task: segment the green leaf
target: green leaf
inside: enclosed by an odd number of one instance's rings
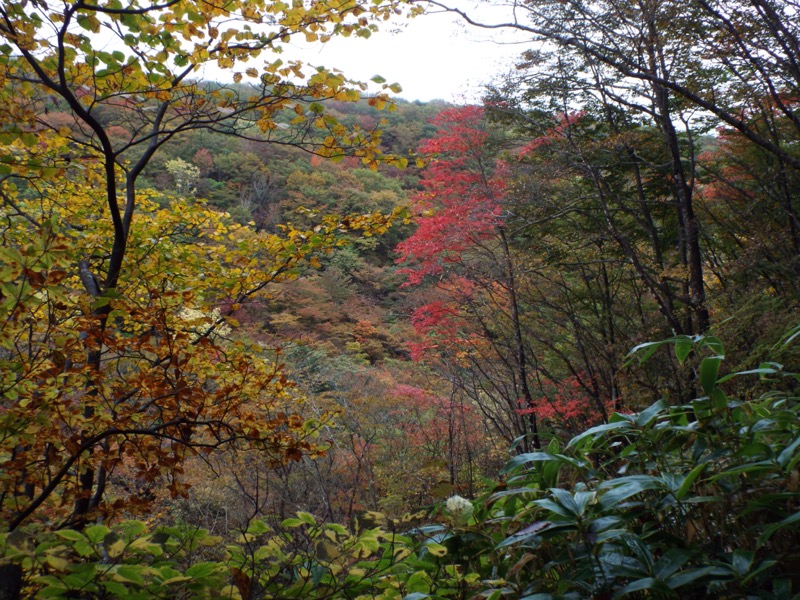
[[[108,527],[101,525],[93,525],[86,528],[84,532],[89,541],[95,544],[102,542],[111,531]]]
[[[148,568],[141,565],[119,565],[113,575],[113,580],[125,583],[133,583],[140,586],[146,585],[142,575]]]
[[[424,571],[419,571],[412,574],[408,579],[405,584],[407,590],[412,593],[423,594],[423,597],[427,597],[431,589],[431,583],[430,576]]]
[[[301,519],[297,518],[286,518],[281,522],[281,527],[286,528],[296,528],[301,526],[305,523]]]
[[[595,492],[580,491],[573,494],[566,490],[558,488],[548,490],[560,505],[575,517],[581,517],[585,514],[586,509],[595,498]]]
[[[770,569],[779,563],[777,560],[771,559],[769,560],[765,560],[758,564],[757,568],[752,568],[746,576],[742,579],[742,583],[745,584],[749,581],[758,576],[762,573]]]
[[[675,493],[675,496],[679,501],[685,498],[694,482],[709,463],[708,462],[695,466],[684,479],[679,488]]]
[[[668,408],[668,404],[664,399],[658,401],[635,416],[635,424],[640,427],[649,426],[659,413]]]
[[[162,580],[160,585],[171,585],[179,583],[183,583],[188,581],[192,581],[191,577],[178,575]]]
[[[702,567],[700,568],[694,568],[679,572],[669,578],[667,584],[671,590],[693,582],[713,572],[715,568],[711,567]]]
[[[112,581],[104,581],[100,583],[104,588],[116,598],[123,598],[128,597],[130,593],[127,587],[121,583]]]
[[[560,504],[550,499],[542,499],[534,501],[533,503],[553,513],[566,518],[574,517],[574,513]]]
[[[630,351],[626,357],[626,360],[623,366],[629,366],[637,355],[639,364],[646,362],[659,348],[670,341],[666,340],[665,341],[653,342],[647,342],[636,346]]]
[[[722,356],[705,357],[701,362],[700,369],[700,379],[701,385],[705,393],[710,396],[713,390],[716,386],[720,365],[724,357]]]
[[[264,521],[260,520],[253,520],[248,526],[247,533],[255,535],[259,535],[269,533],[271,529]]]
[[[558,503],[575,516],[580,516],[581,511],[574,497],[569,491],[558,488],[554,488],[549,490],[551,494],[556,500]]]
[[[647,577],[632,582],[620,589],[615,595],[615,597],[623,596],[635,592],[647,590],[653,590],[659,588],[658,582],[653,577]]]
[[[740,576],[746,575],[749,571],[755,557],[755,553],[748,550],[738,549],[733,552],[731,560],[733,570]]]
[[[724,346],[718,338],[714,336],[705,336],[700,339],[700,345],[709,349],[722,359],[724,359],[725,355],[725,351]]]
[[[609,491],[602,495],[599,502],[604,509],[608,509],[613,507],[633,496],[645,491],[654,490],[663,490],[665,486],[664,482],[659,478],[651,476],[641,475],[636,475],[615,480],[611,480],[605,483],[615,485]]]
[[[81,533],[77,531],[68,529],[66,530],[60,530],[55,532],[58,536],[64,539],[75,542],[88,542],[89,540]]]
[[[76,552],[82,557],[86,558],[92,556],[96,554],[95,547],[89,543],[83,542],[75,542],[73,547]]]
[[[316,525],[316,520],[310,513],[301,511],[296,513],[298,518],[304,523],[312,526]]]
[[[800,334],[800,324],[791,329],[773,346],[773,350],[781,350],[792,343]]]
[[[728,397],[722,390],[716,387],[711,391],[710,396],[711,404],[714,409],[718,411],[724,410],[728,405]]]
[[[192,566],[185,571],[185,575],[194,579],[202,579],[214,574],[220,567],[219,563],[209,562],[204,562]]]
[[[780,370],[775,367],[760,366],[760,368],[730,373],[718,379],[717,384],[721,384],[735,377],[746,375],[756,374],[760,376],[772,375],[780,373]]]
[[[693,349],[693,342],[691,337],[687,336],[678,336],[675,340],[675,351],[676,357],[680,364],[683,364]]]
[[[568,448],[576,446],[582,441],[587,438],[599,437],[601,434],[621,429],[630,427],[630,423],[627,421],[617,421],[619,422],[607,423],[593,427],[574,437],[570,441],[567,447]]]
[[[781,522],[771,524],[764,528],[764,530],[759,537],[757,541],[757,546],[759,548],[765,544],[774,533],[786,527],[800,522],[800,512],[796,512],[780,521]]]
[[[655,574],[658,579],[666,580],[670,577],[688,561],[691,557],[691,552],[682,549],[674,548],[666,552],[664,556],[660,558],[655,566]]]
[[[798,447],[800,447],[800,437],[798,437],[778,455],[777,460],[778,464],[785,469],[798,461],[799,456],[795,457]]]
[[[535,452],[517,455],[508,461],[501,471],[501,474],[506,474],[525,464],[535,462],[552,462],[566,464],[575,467],[580,467],[584,465],[584,462],[559,454],[551,454],[543,452]]]

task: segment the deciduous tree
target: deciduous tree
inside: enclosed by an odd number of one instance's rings
[[[333,159],[351,152],[372,168],[377,164],[377,132],[346,128],[325,113],[321,100],[358,100],[360,88],[337,73],[270,56],[296,35],[323,42],[338,34],[368,36],[374,28],[369,19],[388,16],[389,5],[338,3],[292,4],[236,1],[220,5],[183,0],[86,2],[82,0],[56,3],[5,2],[0,9],[0,112],[3,116],[0,168],[5,232],[3,301],[5,305],[3,431],[3,511],[11,530],[27,521],[65,518],[78,525],[103,504],[111,475],[125,466],[145,482],[177,474],[187,448],[206,448],[240,439],[267,443],[284,459],[300,449],[302,422],[276,407],[283,401],[285,382],[271,361],[250,363],[248,351],[219,337],[225,320],[238,305],[274,281],[291,275],[298,260],[331,242],[334,232],[358,228],[371,219],[331,220],[306,233],[288,229],[281,236],[260,235],[231,225],[195,205],[174,206],[177,221],[142,197],[137,181],[156,152],[182,132],[205,128],[262,142],[294,145]],[[204,65],[229,71],[233,85],[201,82]],[[46,116],[55,109],[69,116],[56,122]],[[380,93],[371,103],[384,106],[388,99]],[[129,489],[128,500],[142,490]]]

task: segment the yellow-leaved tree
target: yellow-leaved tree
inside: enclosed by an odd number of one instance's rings
[[[11,0],[0,5],[0,233],[0,515],[9,531],[30,522],[81,527],[89,518],[146,504],[156,480],[181,493],[181,465],[186,455],[242,443],[263,448],[266,460],[278,462],[316,451],[311,439],[315,425],[293,415],[289,387],[281,373],[279,353],[248,346],[229,337],[232,312],[273,282],[295,276],[299,262],[336,244],[343,231],[384,231],[392,216],[327,217],[308,232],[286,227],[277,235],[254,231],[183,197],[166,202],[137,189],[137,181],[156,151],[180,133],[201,128],[264,142],[293,145],[330,158],[354,155],[373,168],[382,159],[377,150],[378,132],[347,128],[325,112],[323,100],[356,101],[363,87],[332,71],[279,60],[275,55],[295,35],[324,42],[334,35],[367,35],[394,10],[391,4],[352,1],[276,2],[245,0],[202,2],[195,0],[65,0],[58,2]],[[207,64],[231,71],[233,84],[210,84],[199,78]],[[388,100],[379,94],[372,102],[382,107]]]

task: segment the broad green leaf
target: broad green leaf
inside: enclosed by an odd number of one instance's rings
[[[424,571],[417,571],[411,575],[405,583],[406,589],[411,593],[417,593],[424,594],[426,598],[431,590],[431,580],[429,575]]]
[[[664,556],[659,559],[655,566],[655,575],[657,579],[666,580],[670,577],[684,565],[691,558],[692,554],[687,550],[677,548],[673,548],[666,552]]]
[[[733,552],[731,559],[732,568],[739,576],[743,576],[748,573],[755,557],[755,553],[752,551],[742,549],[738,549]]]
[[[506,474],[525,464],[535,462],[553,462],[567,464],[574,467],[578,467],[584,464],[577,459],[559,454],[551,454],[543,452],[532,452],[518,455],[510,459],[502,469],[500,474]]]
[[[185,575],[194,579],[206,578],[218,571],[221,567],[220,563],[208,562],[203,562],[190,567],[185,571]]]
[[[574,447],[587,438],[600,437],[602,434],[630,427],[630,423],[627,421],[617,421],[619,422],[607,423],[593,427],[574,437],[570,441],[567,448]]]
[[[798,447],[800,447],[800,435],[795,440],[780,453],[777,458],[777,462],[785,469],[789,469],[792,465],[797,463],[800,458],[800,453],[798,453]]]
[[[695,467],[687,474],[679,488],[675,493],[676,498],[680,501],[685,498],[695,481],[702,471],[706,468],[709,463],[701,463]]]
[[[262,520],[256,519],[249,523],[247,530],[247,534],[248,533],[255,535],[259,535],[271,532],[271,528]]]
[[[781,563],[777,560],[773,559],[768,559],[770,560],[765,560],[759,563],[755,568],[751,568],[747,575],[742,579],[742,583],[745,584],[749,581],[757,577],[763,573],[768,570]]]
[[[678,336],[675,340],[675,351],[676,357],[680,364],[683,364],[693,349],[693,342],[691,337],[687,336]]]
[[[553,513],[566,518],[570,518],[574,517],[574,512],[560,504],[550,499],[541,499],[533,501],[535,504]]]
[[[714,571],[714,567],[701,567],[684,570],[673,575],[667,580],[667,584],[670,589],[676,589],[680,587],[691,583],[710,574]]]
[[[97,544],[103,541],[108,535],[112,531],[108,527],[101,525],[91,525],[84,530],[85,535],[92,543]]]
[[[635,416],[635,422],[637,426],[642,427],[649,426],[658,414],[668,408],[668,404],[664,399],[658,401]]]
[[[64,539],[75,542],[87,542],[89,541],[86,536],[79,532],[75,530],[60,530],[55,532],[58,536]]]
[[[701,385],[706,395],[710,395],[712,391],[716,386],[720,365],[724,357],[722,356],[705,357],[701,362],[700,369],[700,379]]]
[[[119,565],[114,572],[112,578],[115,581],[123,583],[133,583],[140,586],[145,586],[145,581],[142,575],[149,569],[141,565]]]
[[[312,514],[306,512],[300,511],[296,513],[298,518],[304,523],[308,525],[316,525],[316,521]]]
[[[638,475],[623,478],[616,480],[611,480],[605,483],[612,488],[603,494],[599,500],[600,504],[605,510],[613,507],[625,500],[645,491],[656,490],[664,490],[666,486],[661,479],[653,476]]]
[[[725,351],[724,346],[719,338],[712,336],[702,336],[699,342],[701,346],[708,348],[718,356],[719,358],[724,359],[725,357]]]

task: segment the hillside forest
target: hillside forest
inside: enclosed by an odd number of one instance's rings
[[[797,0],[527,0],[514,3],[514,19],[483,23],[483,11],[432,1],[1,0],[0,22],[0,598],[444,599],[800,598],[800,25]],[[337,36],[369,38],[396,22],[443,10],[456,13],[469,28],[513,30],[531,43],[508,47],[516,68],[482,90],[482,102],[468,105],[404,100],[401,86],[377,76],[369,83],[291,58],[293,39],[321,45]],[[217,81],[202,76],[206,66],[225,74]]]

